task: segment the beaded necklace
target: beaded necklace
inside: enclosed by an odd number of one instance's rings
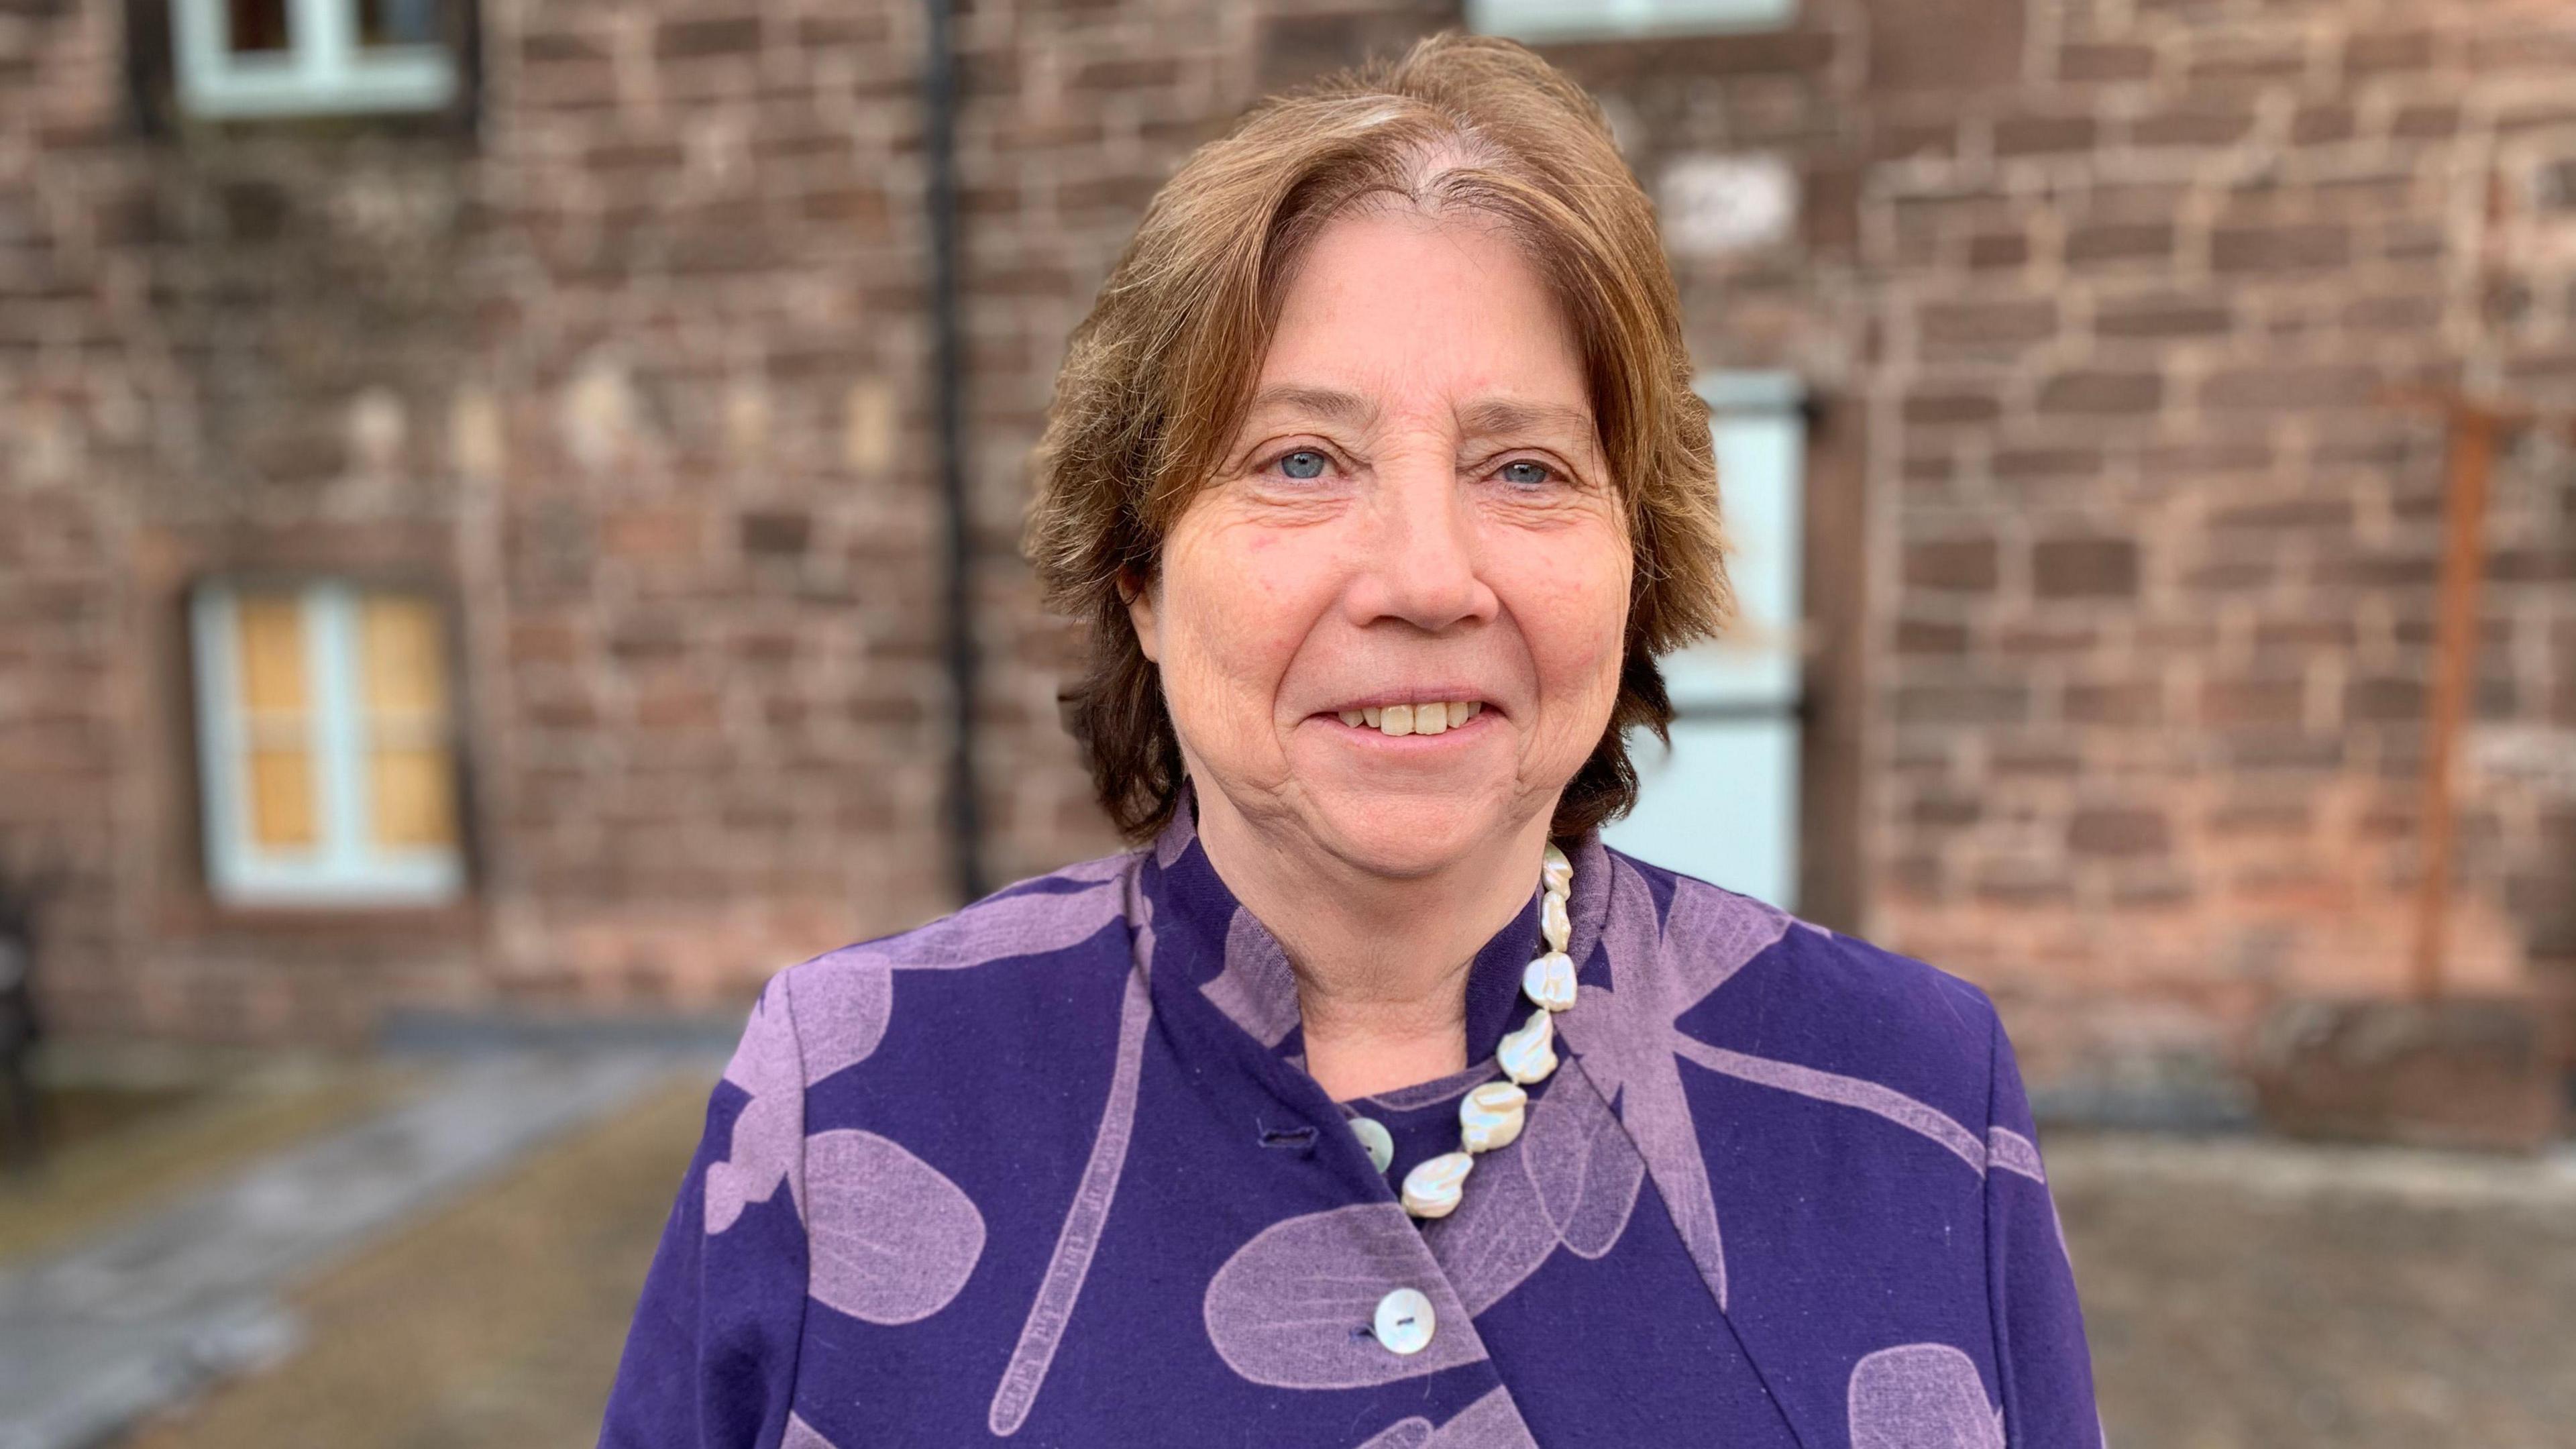
[[[1424,1160],[1405,1175],[1399,1196],[1406,1211],[1418,1219],[1444,1218],[1456,1210],[1477,1155],[1509,1145],[1523,1130],[1528,1100],[1526,1086],[1545,1079],[1557,1066],[1552,1015],[1576,1004],[1576,972],[1566,950],[1570,934],[1569,898],[1572,875],[1571,861],[1551,842],[1543,855],[1541,921],[1546,950],[1524,968],[1522,992],[1535,1006],[1523,1026],[1501,1038],[1494,1057],[1508,1080],[1482,1084],[1467,1092],[1460,1105],[1460,1149]],[[1374,1165],[1382,1172],[1390,1166],[1394,1143],[1385,1126],[1369,1118],[1356,1118],[1351,1124]]]

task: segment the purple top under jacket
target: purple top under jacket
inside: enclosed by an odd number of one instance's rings
[[[1934,968],[1584,840],[1570,851],[1578,1004],[1557,1019],[1560,1069],[1536,1086],[1521,1137],[1479,1158],[1455,1215],[1417,1226],[1394,1188],[1417,1161],[1456,1148],[1458,1097],[1499,1073],[1491,1058],[1436,1082],[1336,1104],[1304,1069],[1294,979],[1279,945],[1211,869],[1186,808],[1152,846],[1020,883],[925,927],[797,964],[770,981],[710,1102],[704,1134],[646,1281],[600,1438],[610,1449],[847,1449],[978,1444],[1386,1449],[1711,1445],[1740,1449],[2090,1449],[2101,1441],[2077,1297],[2014,1058],[1986,996]],[[1492,1044],[1526,1015],[1518,981],[1539,940],[1536,881],[1529,907],[1477,954],[1466,991],[1468,1041]],[[1373,1336],[1379,1300],[1400,1287],[1428,1296],[1432,1341],[1406,1357]],[[1391,1129],[1396,1160],[1381,1174],[1345,1122],[1362,1114]]]

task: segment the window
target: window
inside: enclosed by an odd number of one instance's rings
[[[192,619],[208,878],[218,900],[243,905],[384,905],[433,903],[455,896],[462,882],[445,624],[438,603],[427,595],[324,581],[295,586],[209,584],[195,592]]]
[[[171,0],[181,99],[186,109],[199,115],[230,117],[377,111],[428,111],[447,106],[457,91],[450,0]]]
[[[1533,42],[1604,39],[1685,33],[1708,33],[1773,29],[1788,26],[1796,15],[1796,0],[1468,0],[1467,17],[1470,30]]]
[[[1642,732],[1630,741],[1642,788],[1636,810],[1604,830],[1605,841],[1640,857],[1795,912],[1799,865],[1800,760],[1804,670],[1800,562],[1803,539],[1805,440],[1802,387],[1792,375],[1769,373],[1719,373],[1702,378],[1698,389],[1710,405],[1727,532],[1737,551],[1728,559],[1739,615],[1726,636],[1667,657],[1662,664],[1676,716],[1670,752]]]

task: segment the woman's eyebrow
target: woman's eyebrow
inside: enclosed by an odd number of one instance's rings
[[[1356,394],[1329,388],[1290,384],[1274,384],[1255,393],[1248,411],[1257,414],[1279,409],[1340,423],[1364,426],[1375,419],[1378,410],[1375,402]]]
[[[1596,427],[1589,409],[1563,404],[1522,402],[1503,398],[1488,398],[1459,407],[1456,415],[1467,436],[1486,437],[1511,434],[1556,433],[1577,439],[1590,439]],[[1247,414],[1262,415],[1278,410],[1333,422],[1365,427],[1377,418],[1379,410],[1375,401],[1358,394],[1326,387],[1276,383],[1254,394]]]
[[[1457,417],[1467,436],[1478,437],[1556,432],[1577,439],[1591,439],[1596,426],[1589,410],[1561,404],[1524,403],[1505,399],[1487,399],[1460,407]]]

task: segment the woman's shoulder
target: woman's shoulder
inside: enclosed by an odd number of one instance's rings
[[[1821,1071],[1883,1078],[1891,1069],[1947,1099],[1983,1099],[1997,1051],[2008,1051],[1994,1004],[1983,990],[1956,974],[1873,941],[1821,925],[1747,895],[1628,856],[1615,857],[1635,869],[1658,907],[1662,962],[1681,988],[1677,1024],[1689,1037],[1774,1058],[1788,1057]]]
[[[1127,878],[1141,857],[1136,851],[1071,864],[1048,874],[1021,880],[949,913],[905,931],[852,943],[790,966],[777,976],[798,991],[852,973],[891,970],[963,970],[1030,956],[1057,953],[1083,944],[1125,915]]]
[[[786,967],[769,978],[754,1012],[754,1031],[769,1017],[797,1041],[809,1083],[872,1054],[891,1022],[898,974],[964,975],[972,990],[934,993],[951,1012],[961,1008],[1002,1019],[1035,1011],[1065,989],[1067,975],[1097,977],[1113,998],[1130,958],[1125,924],[1130,877],[1141,856],[1130,852],[1077,863],[1012,885],[912,929],[843,946]]]

